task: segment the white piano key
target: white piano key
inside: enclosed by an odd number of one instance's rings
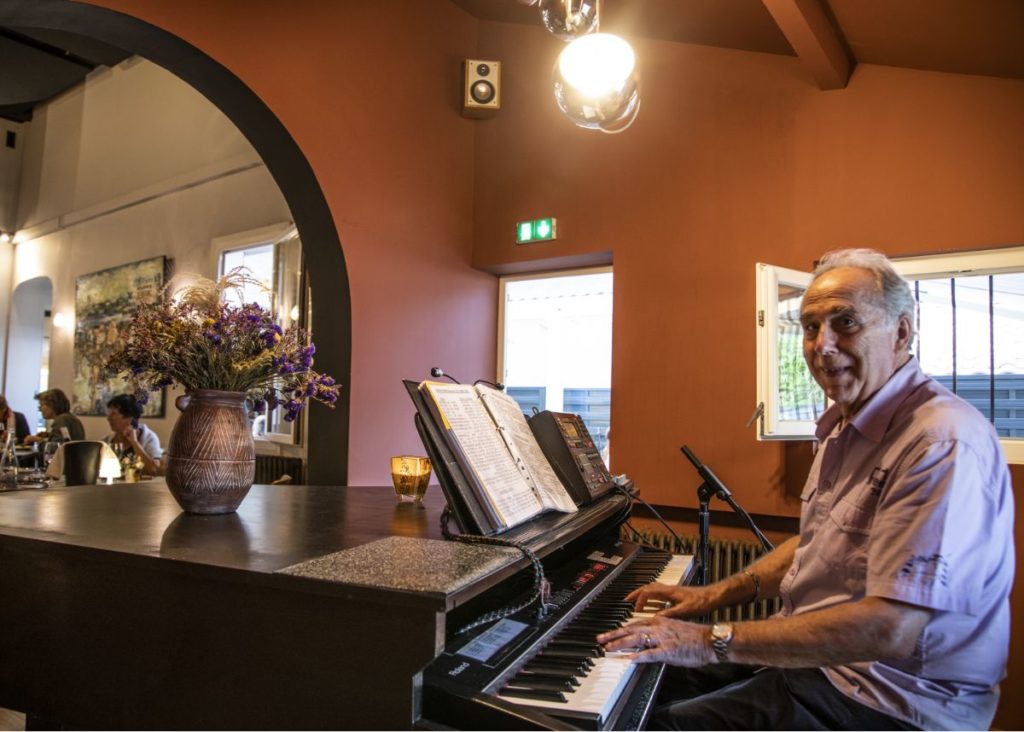
[[[668,564],[659,574],[656,581],[667,585],[679,585],[688,573],[693,560],[693,555],[673,555]],[[630,620],[651,617],[671,604],[660,600],[653,600],[647,602],[642,610],[634,612]]]
[[[628,657],[605,657],[594,659],[595,664],[584,677],[580,679],[581,684],[572,691],[564,692],[566,703],[542,700],[529,700],[523,705],[553,710],[571,710],[576,712],[593,714],[599,717],[602,722],[606,719],[635,670],[635,666]]]

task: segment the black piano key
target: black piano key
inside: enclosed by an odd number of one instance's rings
[[[539,690],[568,692],[572,690],[572,685],[564,681],[553,681],[545,680],[534,677],[521,677],[518,675],[511,680],[507,686],[514,688],[526,688]]]
[[[590,666],[580,661],[557,663],[557,659],[544,659],[536,657],[525,666],[531,670],[546,671],[556,671],[569,672],[576,676],[583,676]]]
[[[564,674],[552,672],[543,672],[528,670],[525,667],[517,672],[513,679],[536,679],[562,683],[569,687],[576,687],[580,685],[579,681],[573,674]]]
[[[558,658],[576,661],[593,663],[588,654],[575,649],[570,650],[557,648],[546,648],[540,653],[539,658],[554,659]]]
[[[566,703],[567,699],[563,693],[556,691],[548,691],[510,687],[504,687],[498,691],[499,696],[504,696],[552,701]]]
[[[597,648],[598,646],[592,638],[588,640],[580,640],[569,638],[556,637],[549,643],[547,647],[558,647],[568,649],[577,648],[581,650],[592,650]]]

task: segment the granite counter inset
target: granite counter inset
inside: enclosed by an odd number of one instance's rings
[[[407,591],[453,593],[518,560],[522,555],[518,550],[507,547],[471,545],[464,543],[402,537],[388,537],[357,547],[344,550],[283,568],[279,572],[292,575],[335,582]]]

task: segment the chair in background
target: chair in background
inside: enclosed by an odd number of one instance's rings
[[[87,485],[96,484],[98,480],[104,443],[100,441],[83,440],[66,442],[62,447],[63,455],[63,471],[66,486]]]

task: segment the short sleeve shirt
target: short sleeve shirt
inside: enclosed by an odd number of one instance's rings
[[[843,428],[837,407],[830,408],[819,421],[817,435],[821,443],[802,494],[801,539],[791,567],[780,587],[784,615],[800,614],[875,595],[934,610],[910,658],[900,660],[851,664],[823,669],[833,684],[844,694],[882,712],[927,729],[987,729],[996,709],[999,682],[1005,674],[1009,637],[1009,593],[1014,574],[1013,499],[1008,469],[994,429],[981,413],[922,372],[916,359],[910,358]]]
[[[154,460],[158,460],[162,458],[163,452],[158,435],[144,424],[140,424],[136,429],[136,438],[144,451]],[[107,435],[104,439],[107,443],[113,443],[115,435],[112,433]]]

